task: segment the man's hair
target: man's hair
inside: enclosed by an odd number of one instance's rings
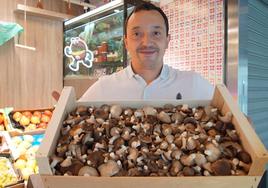
[[[148,2],[145,2],[141,4],[136,6],[135,7],[131,13],[130,13],[126,19],[124,29],[125,36],[127,36],[127,27],[128,21],[132,14],[143,10],[148,10],[146,11],[154,10],[159,12],[162,16],[164,20],[166,28],[166,34],[168,37],[169,30],[169,26],[168,19],[166,15],[161,8],[158,7],[153,4]],[[146,19],[145,17],[144,19]]]

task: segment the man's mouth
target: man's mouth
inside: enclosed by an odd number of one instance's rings
[[[137,51],[140,53],[146,55],[151,55],[157,52],[157,50],[155,49],[142,49]]]

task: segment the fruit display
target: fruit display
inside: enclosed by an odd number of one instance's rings
[[[17,183],[19,179],[18,178],[13,168],[12,169],[12,165],[8,158],[2,157],[0,157],[0,188],[3,188],[9,185]]]
[[[198,107],[191,108],[187,104],[175,106],[171,105],[166,105],[162,107],[145,106],[141,108],[123,108],[119,105],[104,105],[100,107],[88,106],[79,106],[73,111],[69,113],[61,128],[61,134],[57,143],[55,151],[55,155],[51,156],[50,166],[54,175],[97,176],[212,176],[247,175],[251,166],[252,162],[251,156],[245,151],[241,144],[239,136],[232,123],[233,114],[229,111],[222,114],[217,108],[212,106]]]
[[[47,126],[52,116],[52,110],[50,109],[51,110],[46,109],[46,110],[20,111],[13,111],[9,113],[9,117],[11,121],[13,127],[25,131],[31,131],[39,129],[46,129]]]
[[[37,163],[35,157],[35,155],[43,138],[44,134],[39,134],[41,135],[28,135],[18,136],[12,137],[12,142],[15,147],[17,152],[14,165],[16,169],[20,170],[24,180],[28,180],[28,179],[31,174],[38,173],[38,168]]]

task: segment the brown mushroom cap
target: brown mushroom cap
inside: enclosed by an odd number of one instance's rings
[[[213,163],[212,163],[211,167],[212,171],[215,175],[222,176],[231,175],[231,167],[232,167],[229,161],[228,161],[224,159],[219,159],[221,160],[218,160]]]
[[[98,171],[94,168],[89,166],[83,166],[80,170],[79,169],[78,176],[99,176],[99,175]]]
[[[115,161],[111,160],[108,160],[108,162],[103,164],[98,167],[98,169],[100,173],[101,176],[107,176],[105,177],[109,176],[108,177],[112,176],[116,174],[120,171],[120,169],[118,165]]]

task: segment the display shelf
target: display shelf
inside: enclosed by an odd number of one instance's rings
[[[29,15],[36,16],[40,17],[45,18],[56,20],[60,20],[61,21],[73,18],[75,16],[65,14],[52,11],[48,10],[46,10],[29,6],[28,6],[21,4],[17,4],[17,7],[14,12],[17,13],[22,13],[26,12]]]

